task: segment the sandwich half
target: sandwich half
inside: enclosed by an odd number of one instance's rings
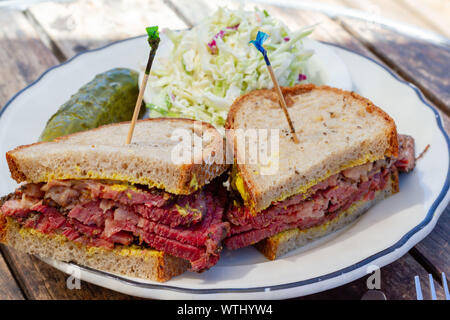
[[[187,270],[200,272],[213,266],[218,261],[221,249],[221,242],[229,231],[229,223],[222,220],[227,196],[219,176],[228,169],[221,157],[223,153],[223,137],[213,126],[191,120],[158,118],[138,121],[135,127],[132,144],[126,145],[125,140],[129,127],[129,123],[114,124],[62,137],[52,142],[43,142],[19,147],[5,154],[13,179],[22,184],[15,192],[3,198],[0,204],[0,242],[29,253],[57,259],[129,276],[164,281]],[[201,144],[200,152],[193,151],[188,161],[173,161],[177,154],[176,149],[182,139],[180,133]],[[178,136],[172,136],[178,129]]]
[[[388,196],[399,191],[398,171],[410,171],[414,166],[414,140],[407,136],[397,136],[395,123],[387,114],[368,100],[354,93],[323,86],[300,85],[282,89],[300,144],[293,143],[285,116],[279,106],[276,93],[272,90],[256,90],[237,99],[232,106],[226,123],[235,157],[231,178],[231,185],[236,195],[226,215],[231,227],[225,245],[232,250],[254,244],[268,259],[273,259],[312,240],[336,230],[353,221],[371,206]],[[243,161],[238,159],[248,159],[252,151],[252,143],[239,143],[238,129],[278,129],[279,146],[276,155],[272,154],[269,163]],[[275,171],[263,174],[264,169],[276,163]]]

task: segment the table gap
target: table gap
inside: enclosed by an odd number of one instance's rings
[[[450,116],[450,107],[438,99],[435,95],[422,85],[413,78],[403,71],[396,65],[395,61],[393,61],[387,56],[380,52],[369,42],[365,40],[355,31],[348,27],[348,25],[340,17],[330,18],[337,23],[356,40],[359,42],[373,54],[381,61],[399,76],[408,82],[414,85],[419,88],[423,95],[439,110],[444,113],[448,116]]]
[[[45,30],[33,14],[27,9],[21,12],[33,27],[43,43],[49,48],[58,60],[61,63],[67,60],[66,56],[57,44]]]
[[[185,15],[183,13],[171,0],[163,0],[163,3],[177,15],[188,27],[188,28],[192,28],[194,25],[192,21]]]
[[[429,273],[432,274],[433,278],[442,286],[443,286],[442,277],[442,272],[439,268],[432,264],[430,260],[421,252],[418,249],[414,247],[409,250],[409,254]]]

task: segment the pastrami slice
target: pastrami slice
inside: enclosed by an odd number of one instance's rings
[[[3,215],[13,218],[22,225],[49,234],[61,234],[73,241],[88,245],[112,249],[116,244],[129,245],[133,243],[147,246],[190,261],[192,271],[202,271],[213,266],[218,260],[221,249],[221,243],[229,231],[229,222],[222,222],[226,196],[223,191],[213,192],[204,189],[187,196],[167,195],[164,191],[152,190],[126,185],[120,185],[91,180],[85,181],[68,180],[53,182],[46,184],[31,184],[17,190],[15,194],[6,201],[0,209]]]

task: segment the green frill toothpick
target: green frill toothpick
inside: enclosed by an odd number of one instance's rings
[[[148,42],[151,49],[149,56],[148,62],[145,70],[145,74],[149,75],[150,73],[151,67],[158,47],[160,42],[160,39],[158,30],[158,26],[155,26],[151,27],[147,27],[146,29],[148,36]]]
[[[151,27],[147,27],[146,29],[148,36],[148,42],[151,49],[149,55],[147,64],[142,81],[137,101],[135,107],[129,130],[127,138],[126,144],[130,144],[131,142],[135,126],[140,110],[142,103],[143,97],[149,76],[150,72],[154,59],[157,50],[160,42],[160,39],[158,30],[158,26]]]

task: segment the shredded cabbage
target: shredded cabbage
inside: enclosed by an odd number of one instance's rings
[[[230,106],[237,97],[255,89],[269,88],[273,86],[262,55],[250,45],[249,41],[255,39],[257,32],[262,31],[270,35],[265,44],[271,64],[281,86],[291,86],[297,83],[308,81],[304,65],[314,52],[303,49],[302,39],[312,32],[311,27],[292,32],[282,23],[272,17],[265,11],[257,9],[253,11],[235,10],[220,8],[212,15],[190,30],[178,31],[164,30],[163,32],[172,42],[169,55],[165,58],[160,59],[153,65],[146,93],[144,96],[150,117],[181,117],[207,121],[218,127],[223,126]]]

